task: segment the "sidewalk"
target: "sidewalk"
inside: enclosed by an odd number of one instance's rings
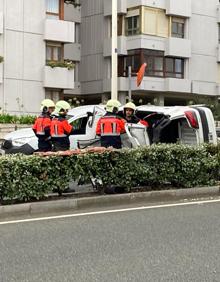
[[[22,215],[33,215],[50,213],[61,212],[72,212],[77,211],[84,208],[106,207],[120,205],[127,205],[135,203],[144,205],[150,203],[172,201],[182,200],[187,199],[192,200],[197,198],[208,197],[213,197],[220,196],[220,186],[214,186],[212,187],[205,187],[184,189],[168,190],[155,191],[145,192],[139,192],[119,194],[107,195],[99,195],[96,193],[92,193],[89,197],[87,191],[87,196],[77,193],[72,193],[68,195],[61,199],[58,196],[56,200],[51,200],[38,202],[34,202],[22,204],[8,205],[0,206],[0,220],[6,217]]]

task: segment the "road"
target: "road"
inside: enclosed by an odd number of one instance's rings
[[[101,212],[93,210],[92,212],[69,215],[59,218],[37,219],[27,222],[6,222],[3,226],[0,222],[0,282],[25,281],[51,281],[55,282],[72,281],[82,282],[95,281],[107,282],[117,281],[121,282],[126,281],[194,281],[220,281],[220,201],[215,201],[201,204],[171,205],[166,205],[141,208],[133,206],[122,211],[120,206],[117,210]]]

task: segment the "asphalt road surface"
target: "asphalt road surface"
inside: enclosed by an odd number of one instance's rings
[[[42,220],[35,219],[35,221],[0,224],[0,282],[25,281],[51,281],[55,282],[72,281],[80,282],[95,281],[107,282],[140,281],[194,281],[220,281],[220,201],[200,204],[172,206],[157,206],[137,209],[134,205],[131,209],[101,213],[95,211],[91,214],[69,215],[65,217]]]

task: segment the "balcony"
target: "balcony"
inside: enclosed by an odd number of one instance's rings
[[[118,51],[118,55],[127,55],[127,48],[126,44],[127,40],[125,36],[118,36],[118,48],[117,46]],[[103,56],[106,57],[112,56],[111,55],[111,43],[112,39],[110,38],[108,38],[104,40],[103,52]]]
[[[186,93],[190,93],[191,91],[191,81],[187,79],[168,78],[148,77],[144,77],[142,82],[140,86],[138,88],[136,85],[136,78],[132,76],[131,83],[131,90],[134,91],[141,90],[141,91],[162,92],[169,92]],[[128,91],[129,81],[130,80],[126,77],[118,77],[118,91]],[[111,90],[111,79],[107,79],[103,81],[103,92],[110,92]]]
[[[118,14],[126,14],[127,12],[127,0],[118,0],[117,3],[117,10]],[[112,1],[110,0],[104,0],[104,16],[108,16],[112,15]]]
[[[198,81],[194,80],[193,82],[192,80],[192,93],[197,94],[202,94],[210,96],[217,96],[218,94],[218,89],[215,82],[203,81]]]
[[[166,3],[166,14],[168,15],[172,15],[186,17],[191,17],[191,7],[192,5],[191,0],[167,0]]]
[[[136,78],[134,77],[132,77],[131,82],[131,89],[132,91],[136,90],[141,90],[159,92],[163,92],[165,91],[164,78],[148,77],[144,77],[142,82],[140,86],[138,88],[136,85]],[[126,77],[118,77],[118,91],[128,91],[129,81],[130,80]],[[103,92],[110,92],[111,90],[111,79],[107,79],[103,81]]]
[[[50,41],[54,41],[68,43],[74,43],[75,41],[75,24],[74,22],[58,20],[48,19],[46,19],[45,22],[45,28],[44,39]]]
[[[64,90],[64,94],[69,96],[80,95],[81,93],[81,85],[79,81],[75,81],[74,85],[74,89],[68,90]]]
[[[127,36],[127,50],[138,49],[147,49],[164,51],[165,47],[164,40],[164,38],[148,35],[138,34],[140,35]]]
[[[64,57],[65,61],[67,59],[74,61],[80,61],[81,55],[81,44],[77,43],[72,43],[74,44],[65,44],[64,47]]]
[[[128,91],[128,78],[126,77],[118,77],[118,91]],[[103,92],[110,92],[111,90],[111,79],[109,78],[110,79],[105,79],[103,82]]]
[[[167,78],[165,80],[165,91],[169,92],[173,92],[190,93],[191,91],[191,81],[187,79],[168,78]]]
[[[45,66],[44,69],[44,79],[43,84],[44,82],[44,87],[50,88],[67,89],[74,89],[74,69],[69,70],[66,68],[56,67],[52,68],[49,66]]]
[[[64,7],[64,20],[67,21],[71,21],[77,23],[81,23],[81,8],[80,6],[74,7],[73,5],[69,5],[65,4]]]
[[[170,37],[167,40],[166,38],[165,47],[165,56],[169,56],[186,58],[190,58],[191,56],[191,41],[187,39]]]

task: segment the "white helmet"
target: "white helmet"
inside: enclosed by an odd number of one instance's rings
[[[68,111],[71,107],[69,103],[63,100],[61,100],[57,102],[55,107],[55,111],[56,113],[60,113],[66,111]]]
[[[55,108],[55,103],[50,99],[44,99],[41,103],[41,111],[43,111],[46,107],[46,111],[50,108]]]
[[[111,112],[113,113],[117,112],[119,108],[121,105],[121,104],[118,100],[112,99],[108,101],[106,105],[106,110],[107,112]]]
[[[124,110],[127,109],[132,109],[134,112],[136,109],[136,107],[134,103],[130,102],[129,102],[124,106]]]

